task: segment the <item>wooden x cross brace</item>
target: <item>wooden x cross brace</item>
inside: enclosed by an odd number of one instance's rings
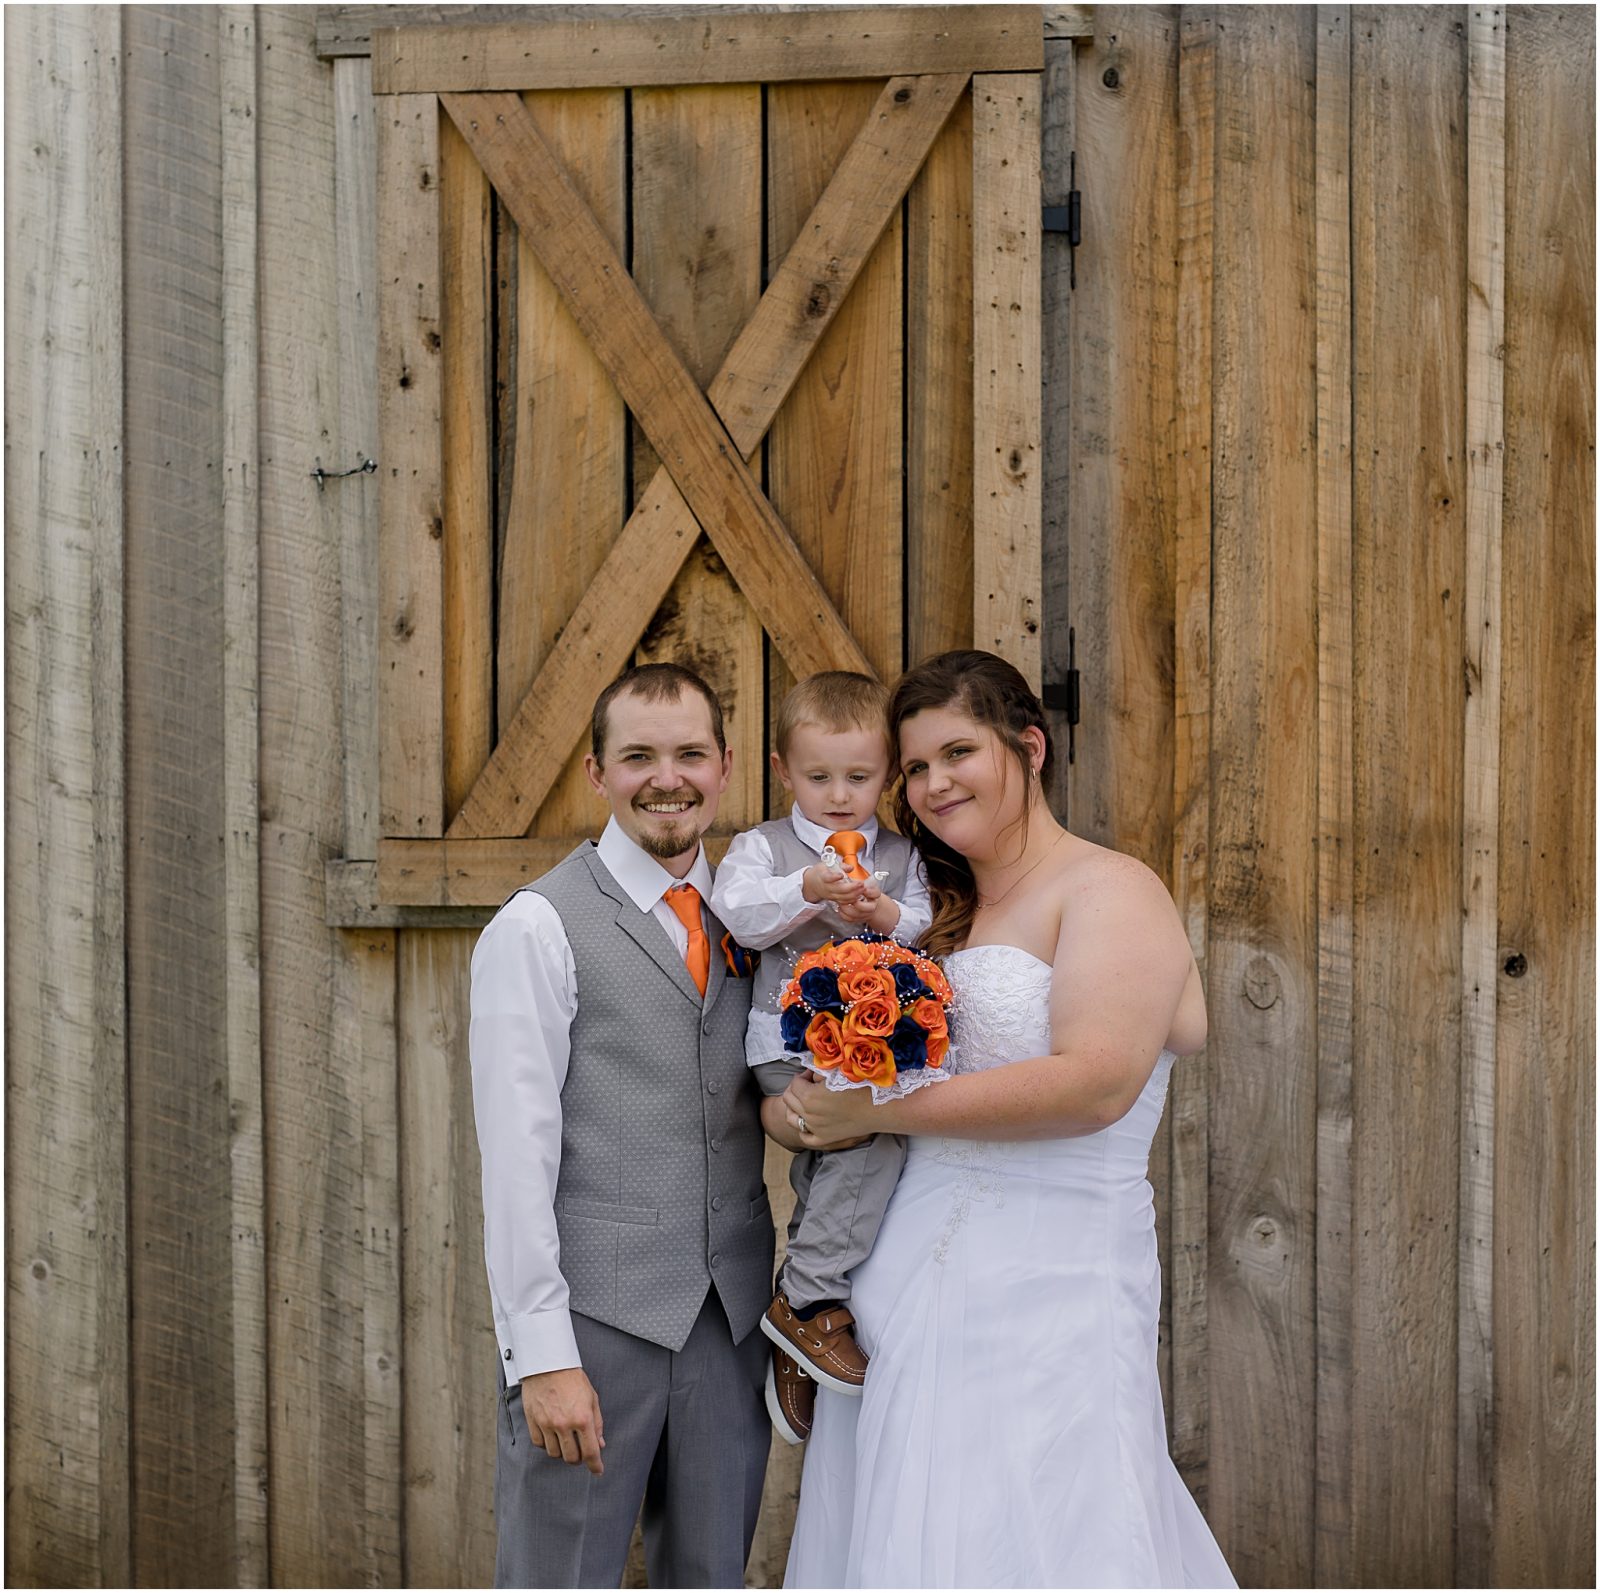
[[[966,87],[968,73],[891,79],[707,393],[703,393],[669,343],[609,240],[543,138],[524,102],[513,93],[446,93],[439,96],[662,462],[446,833],[452,839],[525,834],[586,722],[593,683],[616,675],[704,529],[794,673],[845,669],[874,671],[746,466]]]

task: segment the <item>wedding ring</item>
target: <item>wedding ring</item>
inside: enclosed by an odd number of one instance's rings
[[[803,1116],[797,1114],[796,1119],[796,1126],[798,1130],[802,1135],[808,1132],[806,1121]]]

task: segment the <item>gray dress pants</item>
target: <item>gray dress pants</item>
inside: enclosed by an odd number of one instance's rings
[[[850,1272],[869,1255],[905,1162],[906,1144],[904,1137],[880,1132],[851,1149],[826,1152],[802,1150],[794,1154],[789,1179],[796,1198],[779,1285],[791,1305],[800,1309],[847,1302],[851,1296]],[[780,1095],[804,1067],[797,1059],[786,1058],[756,1065],[753,1070],[764,1096]]]
[[[604,1428],[603,1476],[551,1457],[529,1436],[518,1384],[501,1385],[495,1486],[496,1588],[618,1587],[640,1505],[650,1588],[742,1587],[761,1499],[771,1434],[763,1393],[769,1343],[757,1330],[735,1345],[724,1309],[713,1290],[682,1349],[675,1352],[575,1313],[572,1320],[582,1364],[599,1398]]]

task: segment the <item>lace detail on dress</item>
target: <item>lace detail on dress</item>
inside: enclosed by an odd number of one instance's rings
[[[944,966],[953,991],[951,1073],[970,1073],[1045,1053],[1049,1048],[1048,997],[1052,968],[1022,949],[1001,943],[968,947],[951,954]],[[1019,1154],[1020,1143],[946,1138],[934,1141],[926,1153],[959,1171],[952,1183],[950,1211],[934,1243],[933,1260],[942,1265],[955,1238],[965,1225],[975,1201],[1004,1205],[1003,1165]]]

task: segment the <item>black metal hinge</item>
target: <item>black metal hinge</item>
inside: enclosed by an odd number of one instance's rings
[[[1069,190],[1065,206],[1044,206],[1042,212],[1044,232],[1065,233],[1071,254],[1070,263],[1070,285],[1075,290],[1075,252],[1081,243],[1081,195],[1076,185],[1075,170],[1075,151],[1069,158]]]
[[[1068,666],[1064,682],[1045,682],[1041,693],[1043,705],[1048,709],[1065,712],[1068,726],[1068,762],[1070,766],[1075,760],[1075,729],[1080,721],[1080,676],[1075,664],[1075,630],[1069,627]]]

